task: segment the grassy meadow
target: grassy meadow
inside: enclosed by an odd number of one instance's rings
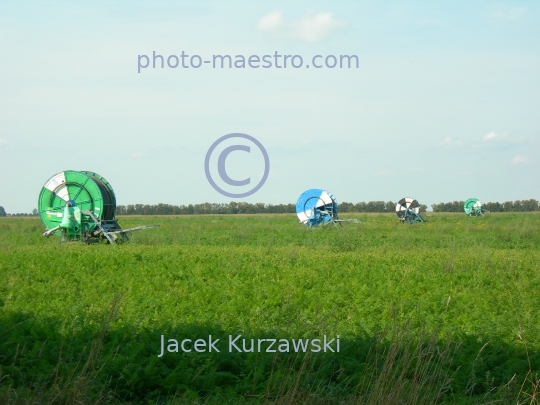
[[[114,245],[61,244],[58,237],[42,238],[43,226],[38,218],[0,218],[0,403],[14,404],[63,403],[201,404],[205,403],[286,404],[300,403],[417,404],[538,403],[540,358],[540,213],[493,213],[476,219],[460,214],[427,213],[427,223],[401,224],[394,214],[348,214],[363,223],[311,229],[299,224],[295,215],[119,216],[123,228],[156,223],[161,227],[133,233],[130,244]],[[340,336],[340,352],[296,353],[242,353],[225,351],[227,336],[241,334],[243,338],[310,339]],[[221,353],[167,353],[159,357],[161,335],[175,339],[221,338]]]

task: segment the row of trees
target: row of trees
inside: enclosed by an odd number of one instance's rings
[[[276,205],[260,203],[253,204],[244,202],[230,202],[229,204],[219,203],[209,203],[182,205],[172,205],[160,203],[156,205],[146,205],[142,204],[126,205],[118,205],[116,211],[116,215],[185,215],[208,214],[248,214],[271,213],[295,213],[295,204],[280,204]]]
[[[295,204],[280,204],[274,205],[261,203],[232,202],[228,203],[209,203],[182,205],[173,205],[160,203],[155,205],[141,204],[127,205],[117,205],[116,215],[184,215],[207,214],[246,214],[277,213],[295,213]],[[540,202],[534,199],[526,200],[507,201],[503,203],[495,202],[484,203],[482,207],[491,212],[523,212],[540,211]],[[389,201],[371,201],[369,202],[360,202],[356,204],[345,202],[339,204],[339,212],[371,212],[375,213],[394,212],[396,203]],[[432,212],[462,212],[464,201],[455,201],[446,203],[432,204]],[[7,214],[4,208],[0,205],[0,217],[11,216],[38,216],[38,210],[34,209],[32,213]],[[420,208],[421,213],[427,211],[427,206],[422,204]]]
[[[507,201],[503,203],[493,202],[483,203],[483,208],[491,212],[525,212],[540,211],[540,202],[534,199],[529,200],[525,200]],[[464,201],[453,201],[453,202],[435,204],[431,205],[433,212],[462,212]]]
[[[345,202],[339,204],[339,212],[371,212],[376,213],[391,212],[395,212],[396,203],[391,201],[386,202],[382,201],[372,201],[368,202],[360,202],[355,204],[351,203]],[[427,205],[421,204],[420,207],[420,212],[426,212],[427,208]]]
[[[138,204],[125,206],[121,205],[117,207],[117,215],[181,215],[204,214],[249,214],[272,213],[295,213],[295,204],[280,204],[276,205],[260,203],[230,202],[229,204],[219,203],[210,203],[182,205],[178,206],[166,204],[148,205]],[[534,199],[526,200],[507,201],[503,203],[495,202],[484,203],[483,208],[491,212],[525,212],[540,211],[540,202]],[[353,203],[345,202],[339,204],[339,211],[343,213],[348,212],[371,212],[375,213],[394,212],[396,203],[391,201],[372,201],[366,202]],[[446,203],[432,204],[432,212],[463,212],[464,201],[455,201]],[[427,206],[421,203],[419,212],[427,212]]]
[[[118,205],[116,211],[117,215],[182,215],[205,214],[249,214],[272,213],[296,213],[295,204],[280,204],[276,205],[260,203],[253,204],[244,202],[230,202],[229,204],[219,203],[209,203],[182,205],[179,206],[166,204],[148,205],[139,204],[123,206],[125,205]],[[396,203],[390,201],[386,202],[382,201],[372,201],[368,202],[361,202],[356,204],[344,202],[339,204],[339,212],[394,212]],[[425,205],[421,205],[421,211],[425,213],[427,206]]]
[[[39,213],[37,209],[35,209],[31,212],[33,213],[18,213],[10,214],[6,213],[6,212],[3,206],[0,206],[0,217],[13,216],[37,216]]]

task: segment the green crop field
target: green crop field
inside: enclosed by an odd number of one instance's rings
[[[540,213],[489,214],[474,219],[461,214],[429,214],[425,224],[402,225],[395,215],[351,215],[363,223],[309,230],[298,223],[295,215],[255,215],[120,217],[122,227],[157,223],[162,226],[133,234],[131,243],[119,245],[60,243],[58,237],[42,238],[43,226],[38,218],[0,218],[0,403],[131,403],[136,404],[235,403],[396,403],[538,403],[540,359]],[[229,350],[227,340],[240,334],[247,343],[261,339],[275,339],[290,342],[300,339],[340,339],[340,350],[312,351],[266,352],[268,342],[252,352]],[[221,352],[171,351],[160,356],[162,335],[167,340],[221,339],[216,346]]]

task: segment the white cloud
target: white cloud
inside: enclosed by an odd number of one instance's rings
[[[143,154],[142,152],[137,152],[135,153],[134,153],[130,156],[134,158],[138,158],[144,155]]]
[[[502,133],[496,133],[493,131],[484,136],[482,139],[485,141],[496,139],[499,140],[504,139],[508,140],[509,131],[508,133],[508,131],[501,134]]]
[[[257,25],[257,30],[268,31],[275,30],[280,28],[285,25],[285,23],[282,12],[276,11],[266,15],[260,19]]]
[[[335,30],[345,27],[347,23],[343,21],[339,21],[333,18],[332,13],[328,12],[318,12],[310,11],[303,15],[299,20],[289,23],[285,22],[282,12],[276,11],[265,16],[260,19],[257,25],[257,29],[265,31],[273,31],[287,37],[298,38],[310,42],[317,42],[325,39]]]
[[[382,176],[382,177],[386,176],[391,173],[390,172],[390,171],[385,169],[375,173],[376,176]]]
[[[7,143],[7,140],[3,138],[0,138],[0,147]]]
[[[298,21],[292,23],[293,35],[310,42],[316,42],[327,38],[330,33],[335,30],[346,26],[345,22],[335,20],[332,16],[332,13],[322,13],[308,12]]]
[[[491,19],[495,21],[515,21],[519,20],[526,15],[527,11],[526,7],[518,7],[507,5],[498,5],[491,14]]]
[[[441,143],[439,144],[443,145],[452,146],[456,146],[461,144],[461,142],[451,137],[445,137]]]
[[[513,164],[518,164],[522,162],[524,162],[528,159],[526,157],[517,155],[517,156],[514,157],[511,162]]]

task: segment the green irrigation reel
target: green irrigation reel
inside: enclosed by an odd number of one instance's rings
[[[478,199],[474,198],[469,198],[469,199],[465,201],[463,208],[465,213],[469,216],[484,216],[484,212],[488,212],[487,210],[483,209],[482,204]]]
[[[68,170],[56,174],[49,179],[42,188],[38,202],[38,209],[40,217],[46,228],[43,236],[47,237],[54,235],[61,237],[61,241],[79,241],[90,243],[105,242],[111,244],[128,241],[130,232],[160,226],[158,225],[142,226],[123,230],[119,225],[115,217],[116,205],[116,198],[113,189],[106,179],[94,172]]]

